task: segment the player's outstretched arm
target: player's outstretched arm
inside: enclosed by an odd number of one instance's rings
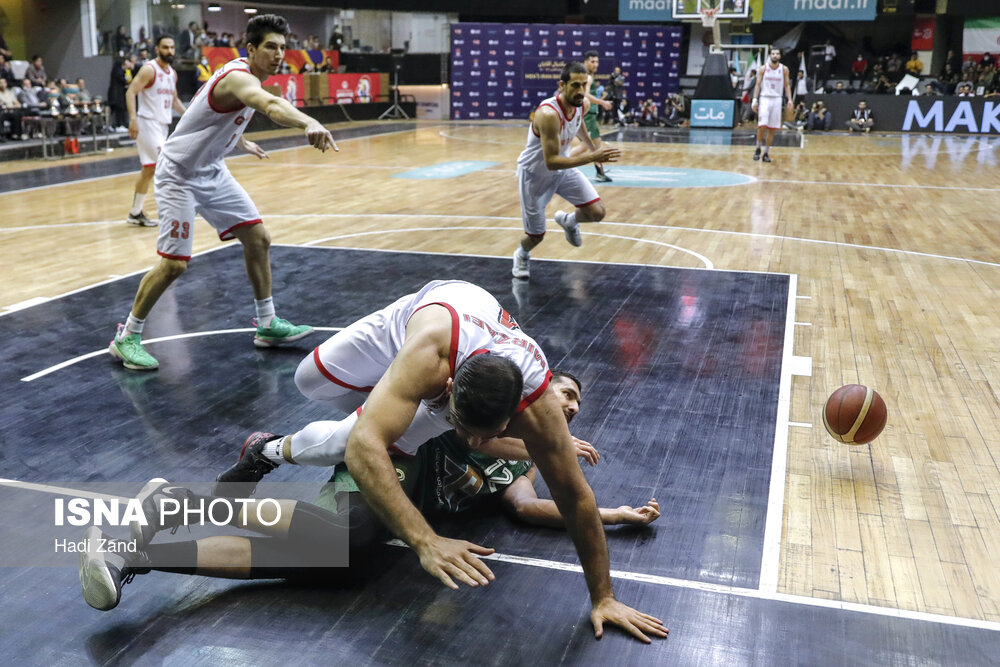
[[[365,499],[387,528],[416,551],[424,568],[450,588],[458,589],[455,579],[470,586],[487,585],[495,576],[477,556],[491,554],[493,550],[466,541],[449,539],[437,535],[403,492],[388,454],[388,449],[408,428],[422,399],[438,395],[450,376],[449,353],[451,320],[437,319],[447,326],[437,326],[434,321],[439,306],[429,306],[411,317],[402,349],[372,391],[348,439],[345,461]]]
[[[529,406],[512,421],[507,433],[522,438],[548,485],[576,548],[583,568],[593,607],[591,617],[598,638],[602,635],[604,622],[609,622],[619,626],[643,641],[649,642],[647,634],[665,638],[667,630],[658,619],[628,607],[615,599],[611,583],[607,548],[603,528],[594,495],[575,460],[573,445],[566,422],[551,386],[541,397]]]
[[[529,524],[555,528],[565,528],[565,522],[554,501],[538,498],[533,485],[536,470],[532,468],[528,473],[518,478],[504,490],[502,497],[502,505],[518,519]],[[659,504],[652,498],[644,507],[636,508],[625,506],[614,508],[598,507],[603,525],[607,526],[618,525],[632,525],[643,526],[653,522],[660,516]]]
[[[269,119],[282,126],[299,128],[304,130],[310,145],[322,151],[331,148],[335,151],[340,151],[330,132],[316,120],[298,110],[293,105],[283,98],[272,95],[262,88],[260,80],[248,73],[240,71],[235,71],[222,78],[211,93],[220,99],[232,98],[266,115]]]

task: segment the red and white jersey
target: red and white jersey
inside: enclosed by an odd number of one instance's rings
[[[214,106],[211,99],[211,91],[224,77],[235,71],[251,72],[246,58],[239,58],[228,62],[215,72],[209,80],[205,82],[195,95],[161,150],[161,154],[188,170],[195,170],[221,160],[236,146],[254,112],[252,108],[241,105],[235,109],[220,109]]]
[[[482,353],[496,354],[512,360],[521,371],[523,378],[522,400],[519,410],[524,409],[542,394],[548,385],[551,375],[546,357],[535,341],[523,332],[511,316],[489,292],[473,284],[462,281],[432,281],[417,292],[400,298],[386,309],[389,313],[388,335],[384,339],[386,348],[378,352],[384,356],[387,366],[396,356],[404,343],[406,326],[411,316],[419,309],[434,304],[444,306],[452,315],[452,337],[449,363],[452,374],[469,357]],[[436,413],[446,411],[447,396],[440,400],[424,401],[421,409]]]
[[[538,109],[545,107],[551,108],[555,110],[560,120],[559,140],[560,144],[560,155],[566,158],[569,154],[573,140],[577,134],[583,121],[584,108],[573,107],[570,116],[566,115],[558,100],[558,95],[544,100],[539,105]],[[518,165],[530,170],[547,169],[545,163],[540,137],[535,131],[534,122],[529,127],[526,146],[517,160]]]
[[[775,97],[782,98],[784,87],[785,66],[780,64],[775,69],[768,64],[763,67],[763,77],[761,83],[760,96]]]
[[[176,90],[177,74],[168,64],[164,69],[157,60],[151,60],[146,64],[154,70],[154,76],[150,83],[137,94],[138,102],[137,116],[169,125],[172,120],[172,106]]]

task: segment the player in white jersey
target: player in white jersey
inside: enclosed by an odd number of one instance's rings
[[[150,220],[143,212],[144,202],[153,178],[157,158],[168,133],[173,111],[181,115],[186,111],[176,92],[177,75],[171,66],[175,53],[174,39],[168,35],[161,35],[156,42],[156,58],[142,65],[126,91],[126,101],[129,117],[129,137],[136,141],[141,165],[141,171],[135,185],[133,201],[126,222],[133,225],[151,227],[157,225],[156,221]]]
[[[566,65],[561,73],[557,95],[542,102],[536,110],[528,134],[526,147],[519,157],[517,170],[524,234],[513,256],[512,276],[522,279],[529,278],[530,251],[543,241],[546,225],[545,210],[554,195],[558,194],[576,208],[570,212],[556,211],[555,222],[564,229],[569,244],[580,247],[582,240],[578,226],[580,222],[599,222],[605,216],[605,209],[593,185],[576,167],[590,163],[615,162],[621,154],[618,148],[606,145],[595,147],[582,121],[590,103],[586,100],[588,71],[582,63],[574,62]],[[578,137],[589,150],[571,152],[573,137]]]
[[[323,152],[328,148],[338,149],[329,131],[283,99],[264,91],[261,82],[278,71],[284,58],[287,21],[276,15],[257,15],[247,25],[247,57],[231,61],[218,70],[198,91],[159,155],[154,179],[159,213],[158,264],[142,278],[126,323],[120,325],[109,352],[131,370],[154,370],[159,364],[142,346],[141,335],[147,315],[168,286],[185,271],[193,249],[193,219],[198,212],[217,230],[221,240],[238,239],[242,244],[248,277],[254,293],[257,326],[253,344],[263,348],[294,341],[312,332],[312,328],[276,317],[271,291],[270,238],[252,200],[228,170],[223,158],[236,146],[262,159],[268,156],[260,147],[242,136],[254,111],[260,111],[279,125],[303,129],[310,144]]]
[[[761,159],[761,147],[766,135],[766,144],[763,151],[763,162],[770,162],[769,149],[773,143],[775,131],[782,126],[782,93],[787,99],[788,109],[793,108],[788,67],[781,64],[781,50],[773,47],[770,51],[769,62],[759,69],[751,106],[758,116],[758,123],[756,147],[753,157],[755,161]]]
[[[390,450],[412,452],[428,439],[451,429],[472,448],[494,457],[510,458],[510,439],[520,439],[519,452],[525,448],[546,481],[577,548],[591,594],[593,623],[599,637],[604,621],[620,625],[638,637],[644,631],[660,637],[667,634],[660,621],[615,601],[611,585],[607,549],[594,496],[576,461],[576,450],[554,388],[549,385],[551,374],[544,353],[487,291],[462,281],[436,281],[343,329],[301,362],[296,374],[296,384],[306,396],[352,413],[341,422],[316,422],[288,437],[256,432],[245,441],[238,463],[220,475],[216,495],[246,494],[265,474],[281,463],[329,466],[344,461],[364,497],[386,528],[415,549],[423,567],[452,589],[459,588],[453,579],[471,586],[487,585],[494,576],[477,555],[490,555],[491,549],[437,535],[403,492],[390,459]]]

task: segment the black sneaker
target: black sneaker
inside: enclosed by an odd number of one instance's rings
[[[596,180],[600,182],[613,182],[613,179],[606,174],[607,173],[602,173],[598,172],[596,176]]]
[[[130,536],[136,543],[138,549],[144,549],[157,532],[170,528],[173,535],[184,522],[184,501],[193,495],[191,491],[182,487],[172,486],[163,478],[154,478],[145,485],[136,497],[139,502],[145,521],[141,522],[134,520],[130,523]],[[161,505],[165,499],[175,500],[180,504],[179,511],[164,512]]]
[[[130,212],[126,221],[130,225],[146,227],[153,227],[158,226],[158,222],[150,219],[146,217],[143,211],[138,214],[134,215]]]
[[[762,158],[763,162],[767,163],[771,163],[771,159],[768,153],[764,153]]]
[[[755,151],[753,155],[753,160],[758,162],[761,158],[761,150],[758,146]]]
[[[264,475],[276,468],[277,464],[264,457],[262,451],[264,444],[281,436],[264,432],[254,432],[244,442],[239,459],[236,464],[217,476],[217,482],[213,490],[213,495],[228,497],[243,497],[251,495]]]
[[[93,608],[104,611],[110,610],[116,607],[120,600],[122,586],[132,581],[136,575],[150,572],[148,559],[143,551],[129,552],[126,547],[130,544],[119,540],[112,540],[97,527],[92,525],[85,533],[86,549],[79,554],[79,578],[84,599]]]

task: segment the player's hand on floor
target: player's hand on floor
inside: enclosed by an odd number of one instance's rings
[[[628,506],[622,506],[617,509],[620,514],[618,523],[624,525],[648,525],[660,517],[660,510],[658,502],[653,497],[644,507],[635,508]]]
[[[454,579],[473,587],[484,586],[495,578],[491,570],[476,555],[491,555],[495,550],[466,541],[450,539],[438,536],[433,542],[417,551],[423,568],[448,587],[456,590],[459,588]]]
[[[572,436],[573,441],[576,451],[576,455],[584,459],[593,467],[600,459],[600,455],[596,449],[588,442]]]
[[[617,162],[621,155],[621,149],[617,147],[607,144],[603,144],[595,153],[595,158],[594,162],[602,163],[609,162]]]
[[[599,639],[603,636],[604,622],[610,623],[618,626],[645,643],[650,643],[649,635],[662,638],[667,637],[669,631],[659,619],[636,610],[618,601],[612,597],[601,599],[591,610],[591,620],[595,630],[595,637]]]
[[[259,158],[260,159],[266,159],[270,156],[259,145],[254,142],[248,140],[244,140],[243,147],[246,152]]]

